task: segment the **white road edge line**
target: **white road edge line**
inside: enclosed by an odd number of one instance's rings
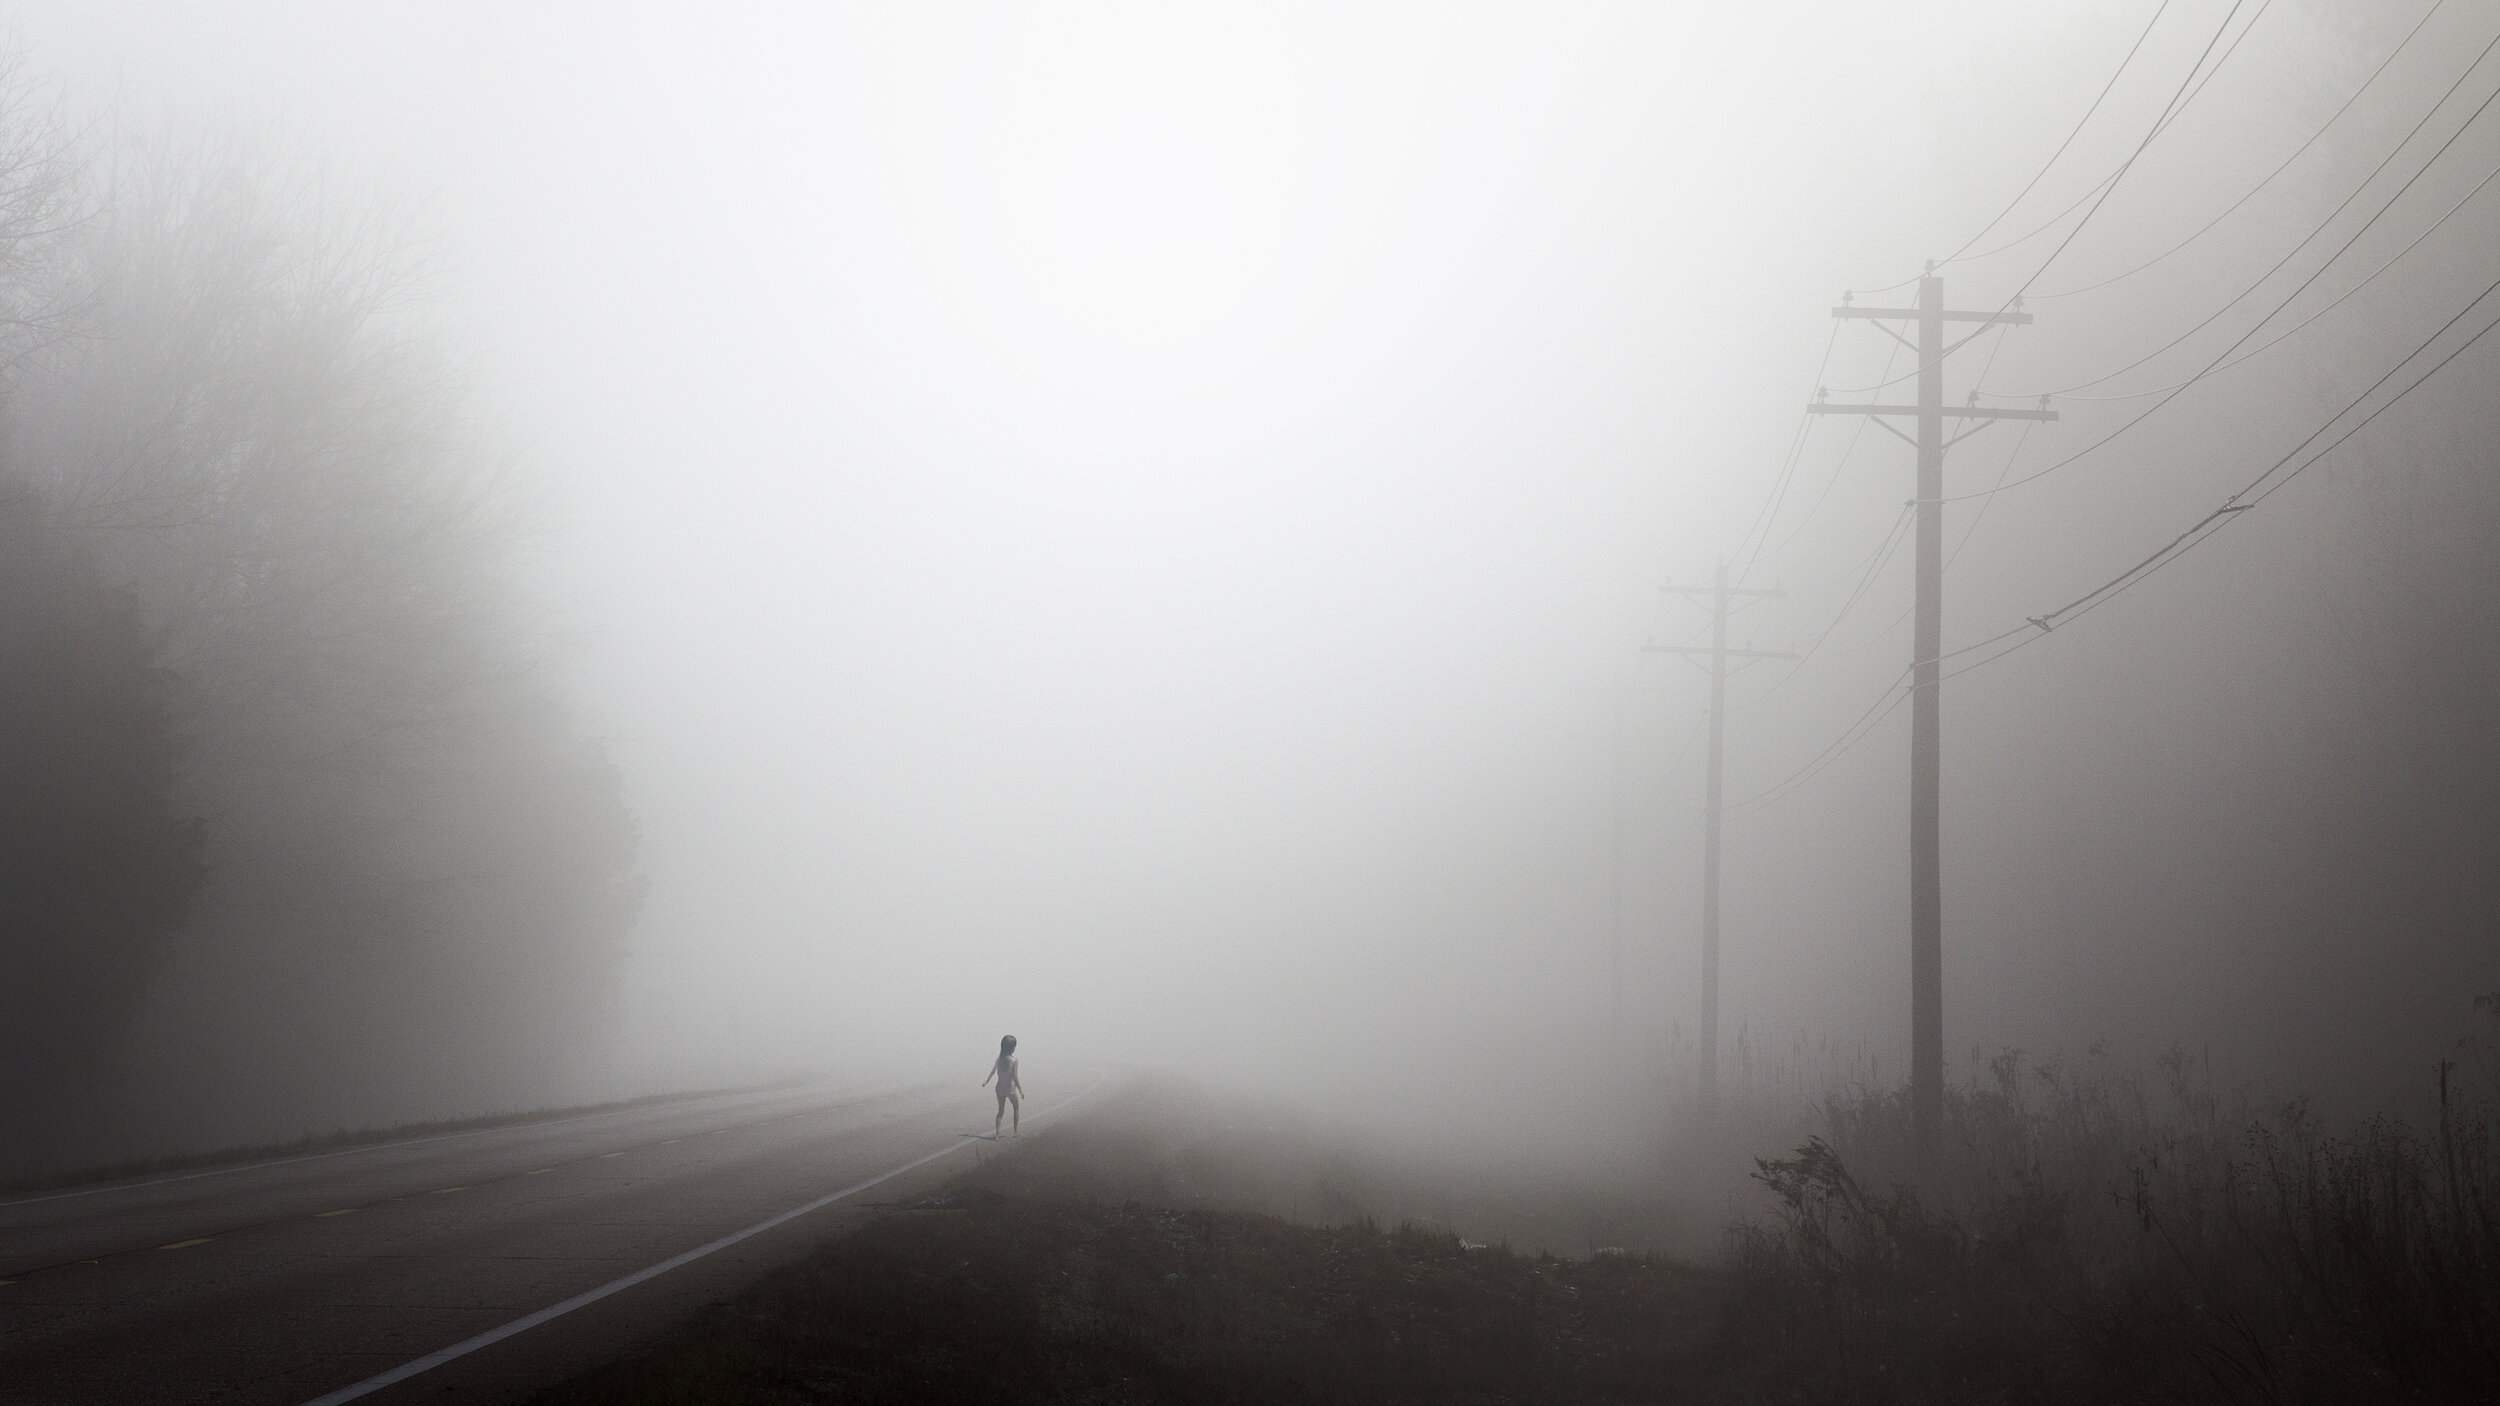
[[[393,1385],[518,1334],[891,1179],[967,1147],[974,1138],[961,1136],[957,1141],[863,1181],[825,1195],[683,1253],[357,1383],[310,1400],[304,1406],[336,1406]],[[1037,1118],[1071,1105],[1101,1085],[1102,1075],[1076,1094],[1036,1113]]]
[[[613,1116],[628,1109],[608,1109],[551,1119],[514,1122],[421,1137],[358,1145],[321,1152],[222,1167],[136,1182],[124,1182],[0,1201],[0,1210],[56,1200],[127,1191],[259,1169],[523,1129],[536,1129]],[[762,1099],[780,1091],[743,1091],[711,1096],[733,1099]]]

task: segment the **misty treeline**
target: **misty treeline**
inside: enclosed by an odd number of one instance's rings
[[[193,1140],[256,1137],[550,1100],[577,1088],[606,1016],[639,888],[636,833],[616,769],[568,711],[551,668],[550,626],[514,579],[530,516],[443,352],[422,328],[419,269],[391,219],[244,143],[73,133],[17,66],[0,79],[0,309],[8,314],[0,416],[0,991],[0,1172],[128,1149],[131,1128]]]

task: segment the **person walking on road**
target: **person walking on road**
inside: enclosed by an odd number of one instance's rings
[[[994,1119],[993,1140],[998,1139],[1000,1127],[1008,1117],[1011,1107],[1014,1113],[1014,1135],[1020,1137],[1021,1088],[1019,1063],[1014,1053],[1017,1044],[1016,1037],[1009,1035],[1002,1038],[999,1054],[982,1082],[985,1087],[996,1079],[997,1113]]]

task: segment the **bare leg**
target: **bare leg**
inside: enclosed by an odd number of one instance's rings
[[[993,1141],[998,1139],[1001,1126],[1005,1119],[1007,1106],[1009,1101],[1007,1096],[1003,1094],[999,1097],[997,1114],[994,1118]]]
[[[1009,1102],[1013,1112],[1013,1123],[1014,1135],[1020,1137],[1020,1121],[1021,1099],[1020,1094],[1011,1095]]]

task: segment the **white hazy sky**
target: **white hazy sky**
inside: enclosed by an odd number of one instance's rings
[[[415,208],[441,251],[443,314],[513,445],[560,487],[547,579],[582,628],[584,705],[630,768],[656,883],[635,971],[638,1028],[655,1049],[908,1060],[1017,1029],[1029,1048],[1184,1053],[1215,1037],[1295,1075],[1404,1081],[1446,1066],[1423,1048],[1460,1035],[1481,1078],[1539,1069],[1501,1030],[1569,1045],[1599,1022],[1612,918],[1612,726],[1627,707],[1633,735],[1633,1021],[1646,1029],[1689,1010],[1690,768],[1669,770],[1697,717],[1698,690],[1635,651],[1645,632],[1683,629],[1653,588],[1699,574],[1737,535],[1780,459],[1842,288],[1904,278],[1993,213],[2084,108],[2152,10],[2145,4],[901,5],[83,4],[10,7],[30,57],[90,113],[256,127]],[[2087,149],[2089,170],[2152,110],[2225,6],[2184,5]],[[1851,527],[1880,526],[1907,487],[1906,465],[1850,505]],[[2238,108],[2232,139],[2273,150],[2263,117]]]

